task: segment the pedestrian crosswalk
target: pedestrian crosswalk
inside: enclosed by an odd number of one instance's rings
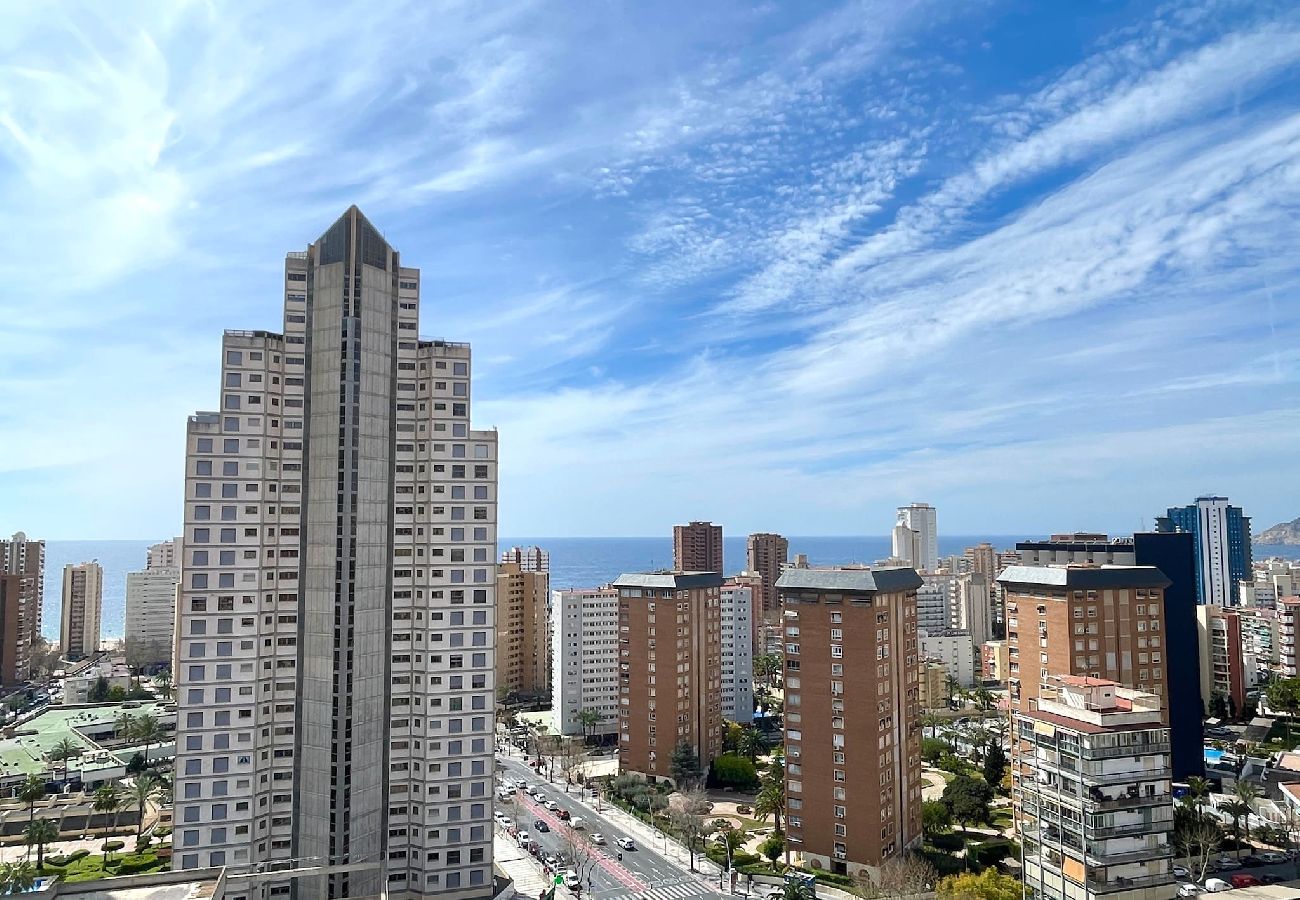
[[[634,897],[638,900],[696,900],[717,895],[716,886],[707,886],[696,880],[658,885],[639,892],[634,892],[622,889],[595,892],[595,900],[617,900]]]

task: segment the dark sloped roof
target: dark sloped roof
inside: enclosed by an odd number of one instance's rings
[[[814,569],[788,568],[783,571],[776,584],[777,589],[796,589],[858,593],[895,592],[915,589],[923,584],[922,578],[910,567],[858,569]]]
[[[1172,582],[1155,566],[1127,566],[1105,565],[1101,566],[1011,566],[1004,570],[997,580],[1001,585],[1023,585],[1057,587],[1069,589],[1160,588],[1168,587]]]

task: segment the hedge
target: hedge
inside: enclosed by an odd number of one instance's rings
[[[82,859],[90,855],[91,851],[88,849],[80,848],[67,855],[67,859],[69,863]]]
[[[125,856],[120,860],[117,866],[117,874],[122,875],[136,874],[159,866],[159,860],[152,854],[134,854]]]

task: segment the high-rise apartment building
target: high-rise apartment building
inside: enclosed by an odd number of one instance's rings
[[[0,687],[8,688],[22,683],[28,679],[27,667],[29,646],[20,626],[23,592],[22,575],[0,573]]]
[[[921,818],[919,657],[915,594],[922,581],[912,568],[863,569],[786,569],[778,583],[783,601],[785,638],[785,719],[787,846],[800,862],[846,875],[874,869],[921,841]]]
[[[958,577],[944,572],[923,572],[919,574],[923,581],[917,592],[917,623],[920,630],[936,632],[950,628],[953,620],[956,603]]]
[[[170,540],[148,547],[146,569],[127,573],[125,609],[125,644],[128,665],[147,669],[171,663],[175,642],[175,612],[180,574],[176,541]]]
[[[753,696],[753,631],[752,620],[756,607],[753,597],[757,587],[728,580],[721,588],[721,709],[723,718],[729,721],[749,725],[753,720],[754,705]]]
[[[619,665],[619,771],[676,782],[673,765],[674,752],[680,747],[689,748],[704,773],[722,750],[721,575],[711,572],[624,574],[613,585],[618,591]]]
[[[18,654],[15,663],[18,682],[30,678],[30,647],[43,640],[42,630],[45,566],[45,542],[41,540],[29,540],[24,532],[17,532],[9,539],[0,539],[0,574],[18,575],[19,579],[17,607],[17,627],[20,637],[16,645]]]
[[[1300,651],[1296,636],[1300,631],[1300,597],[1285,597],[1279,599],[1277,608],[1279,627],[1279,666],[1284,677],[1293,678],[1300,674]]]
[[[1153,694],[1126,689],[1110,680],[1062,675],[1041,689],[1036,708],[1016,711],[1012,745],[1013,807],[1021,839],[1023,884],[1034,897],[1051,900],[1170,900],[1178,887],[1172,874],[1174,808],[1171,804],[1170,737],[1159,698]]]
[[[998,577],[1006,590],[1009,699],[1014,710],[1033,710],[1040,684],[1052,676],[1075,675],[1106,679],[1161,697],[1169,695],[1164,599],[1163,592],[1171,581],[1153,566],[1052,565],[1048,566],[1011,566]]]
[[[1229,607],[1239,605],[1237,590],[1239,582],[1252,576],[1252,556],[1250,522],[1240,507],[1231,506],[1226,497],[1202,496],[1189,506],[1168,508],[1166,516],[1157,518],[1157,532],[1186,532],[1194,535],[1198,603]]]
[[[1155,567],[1171,582],[1164,590],[1164,632],[1162,638],[1167,683],[1177,685],[1200,684],[1198,640],[1195,614],[1197,599],[1193,535],[1186,532],[1164,533],[1141,532],[1129,537],[1111,540],[1105,534],[1073,534],[1053,535],[1049,540],[1018,543],[1016,552],[1025,565],[1081,564]],[[1162,703],[1169,717],[1171,731],[1173,774],[1179,780],[1204,775],[1202,708],[1198,691],[1174,690],[1165,694]],[[997,587],[1006,594],[1000,582]]]
[[[923,572],[935,572],[938,568],[938,557],[937,509],[927,503],[914,503],[897,508],[897,524],[893,532],[893,555]]]
[[[786,537],[774,533],[754,533],[747,536],[746,549],[746,571],[756,573],[761,577],[760,599],[762,612],[773,622],[780,616],[780,600],[776,587],[782,568],[788,560],[789,543]]]
[[[970,572],[984,575],[988,582],[992,583],[1000,573],[1001,569],[998,551],[989,542],[982,542],[973,547],[966,548],[963,555],[968,560],[968,568]]]
[[[956,576],[954,585],[955,589],[950,623],[952,628],[967,631],[976,649],[992,639],[992,612],[989,582],[984,574],[975,572]]]
[[[930,632],[920,630],[919,644],[922,658],[941,663],[949,675],[953,677],[961,687],[970,688],[975,685],[978,673],[977,664],[977,647],[968,631],[953,629],[942,629]]]
[[[612,585],[601,588],[554,590],[551,598],[552,718],[551,728],[556,734],[599,736],[614,734],[618,729],[618,671],[619,659],[618,591]],[[583,710],[591,711],[592,725],[583,725]]]
[[[1199,639],[1200,673],[1200,698],[1208,715],[1214,715],[1216,707],[1221,703],[1222,708],[1217,715],[1227,714],[1234,718],[1245,709],[1246,692],[1254,672],[1246,670],[1243,643],[1242,619],[1236,611],[1206,604],[1196,609]]]
[[[498,565],[496,599],[496,681],[498,689],[504,688],[513,697],[545,698],[549,692],[551,668],[548,623],[549,577],[548,570],[524,570],[519,562],[504,562]]]
[[[102,587],[103,572],[101,566],[95,561],[78,564],[66,564],[63,571],[60,634],[60,645],[63,658],[74,662],[98,653],[101,633]]]
[[[513,563],[519,566],[522,572],[549,572],[549,551],[537,546],[521,547],[516,546],[502,552],[500,560],[501,563]]]
[[[721,576],[724,571],[723,526],[704,521],[693,521],[686,525],[676,525],[673,530],[674,550],[674,572],[713,572]]]
[[[301,897],[479,898],[491,896],[497,444],[495,432],[470,430],[471,357],[469,345],[419,338],[420,271],[409,266],[354,206],[313,244],[284,258],[284,331],[227,331],[223,337],[219,410],[190,417],[187,439],[183,576],[178,621],[178,719],[173,866],[182,869],[224,865],[231,873],[287,869],[297,862],[334,871],[226,891],[235,900],[258,890]]]

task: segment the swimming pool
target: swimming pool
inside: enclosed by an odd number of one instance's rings
[[[1212,765],[1217,765],[1221,760],[1224,755],[1224,750],[1213,748],[1204,748],[1204,758],[1206,763]]]

